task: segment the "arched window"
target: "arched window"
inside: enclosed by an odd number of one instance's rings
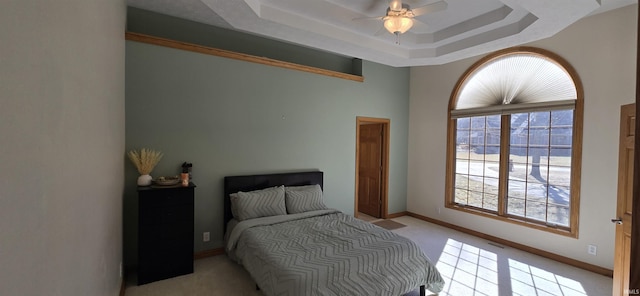
[[[449,107],[446,206],[452,208],[574,237],[578,236],[578,223],[583,102],[582,85],[575,71],[563,58],[545,50],[528,47],[517,47],[496,52],[480,60],[465,72],[458,82],[451,96]]]

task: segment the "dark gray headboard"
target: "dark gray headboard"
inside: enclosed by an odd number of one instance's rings
[[[226,232],[226,225],[233,217],[231,210],[231,204],[229,195],[236,192],[241,191],[245,192],[283,185],[286,186],[296,186],[317,184],[323,187],[323,172],[319,171],[306,171],[304,172],[281,173],[273,174],[252,175],[238,176],[228,176],[224,178],[224,228],[223,232]]]

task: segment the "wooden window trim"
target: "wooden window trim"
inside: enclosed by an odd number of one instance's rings
[[[582,83],[574,68],[563,58],[547,50],[531,47],[514,47],[495,52],[486,56],[475,63],[462,75],[456,84],[450,98],[448,111],[447,140],[447,153],[445,187],[445,207],[476,215],[561,235],[578,239],[579,234],[579,211],[580,199],[583,121],[584,95]],[[506,200],[503,196],[499,196],[498,212],[496,213],[455,203],[454,184],[455,178],[456,136],[456,119],[452,118],[451,112],[455,108],[458,96],[464,84],[477,69],[486,63],[503,56],[517,53],[528,53],[544,57],[565,69],[575,84],[577,96],[574,108],[572,142],[571,177],[570,188],[571,192],[569,228],[549,226],[529,220],[523,217],[517,217],[506,214]],[[501,169],[499,183],[502,192],[506,192],[508,174],[502,171],[509,167],[504,163],[508,158],[506,149],[501,149],[500,155],[501,159]],[[509,141],[508,137],[501,136],[501,147],[505,147],[505,141]],[[505,124],[505,115],[502,116],[502,129]]]

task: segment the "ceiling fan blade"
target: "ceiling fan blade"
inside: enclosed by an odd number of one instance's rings
[[[367,12],[371,12],[378,8],[379,0],[370,0],[369,4],[365,7],[365,11]]]
[[[381,20],[385,17],[383,16],[380,16],[376,17],[366,17],[356,18],[352,19],[352,21],[356,21],[371,20]]]
[[[400,0],[391,0],[389,6],[390,10],[395,11],[401,11],[403,7],[402,5],[402,1]]]
[[[440,1],[433,3],[413,9],[412,10],[413,14],[416,16],[422,15],[424,14],[431,13],[439,11],[444,10],[447,8],[448,4],[444,1]]]
[[[411,29],[418,32],[423,32],[429,29],[429,26],[425,23],[419,20],[414,18],[413,21],[413,27],[412,25]]]
[[[374,36],[381,36],[388,32],[384,26],[382,26],[375,32]]]

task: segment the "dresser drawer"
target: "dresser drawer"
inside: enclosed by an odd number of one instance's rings
[[[193,208],[190,208],[191,212],[187,215],[164,216],[154,215],[145,219],[141,219],[139,223],[139,234],[140,240],[156,242],[154,241],[175,240],[185,240],[192,241],[194,236],[193,230],[194,226],[193,212]]]
[[[193,210],[194,212],[193,204],[181,204],[165,207],[143,207],[139,209],[139,220],[141,229],[162,229],[173,225],[188,226],[189,223],[193,224],[194,217]]]
[[[141,191],[139,194],[139,206],[145,208],[166,207],[170,207],[180,205],[189,204],[193,204],[193,188],[167,188],[169,189],[157,190]]]

